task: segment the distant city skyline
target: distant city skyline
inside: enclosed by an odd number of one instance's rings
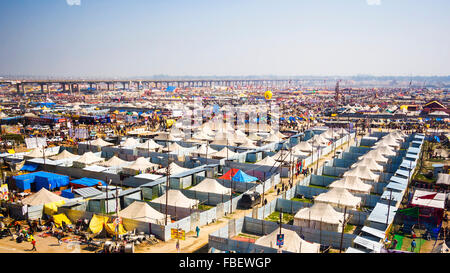
[[[320,0],[312,1],[290,0],[271,1],[267,0],[200,0],[184,1],[180,0],[162,1],[140,0],[5,0],[0,2],[0,76],[25,76],[90,78],[94,77],[117,78],[168,76],[166,77],[240,77],[264,75],[283,77],[311,76],[316,77],[346,77],[359,75],[416,77],[425,76],[450,76],[450,19],[448,15],[450,1],[440,0],[431,1],[407,0]]]

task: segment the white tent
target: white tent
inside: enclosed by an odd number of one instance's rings
[[[239,155],[239,153],[236,153],[232,151],[226,147],[224,148],[218,152],[211,154],[212,157],[217,158],[228,158],[233,157],[237,155]]]
[[[73,159],[78,158],[81,156],[73,154],[67,151],[68,150],[63,150],[62,152],[57,155],[50,157],[51,160],[56,160]]]
[[[337,180],[333,182],[329,185],[329,188],[342,188],[346,189],[351,192],[356,193],[370,194],[372,187],[371,185],[365,183],[359,178],[355,176],[345,176],[344,178]]]
[[[307,152],[311,153],[312,149],[313,148],[311,144],[305,141],[301,141],[303,142],[300,142],[292,148],[305,152]]]
[[[364,155],[359,157],[358,159],[361,160],[365,158],[372,158],[376,161],[382,163],[386,163],[388,162],[388,158],[384,157],[382,153],[378,150],[372,150],[370,151]]]
[[[310,139],[308,141],[309,143],[313,143],[315,147],[316,146],[323,146],[327,145],[329,141],[320,135],[316,135],[314,136]]]
[[[361,199],[362,198],[353,196],[349,191],[343,188],[333,188],[328,191],[329,192],[322,193],[315,197],[314,201],[320,203],[327,203],[335,207],[339,207],[342,208],[346,207],[350,209],[354,209],[358,207],[361,203]]]
[[[119,146],[124,147],[133,147],[133,148],[139,145],[139,141],[133,138],[127,138],[124,142],[119,145]]]
[[[281,230],[281,234],[284,234],[284,245],[282,246],[282,250],[294,253],[320,253],[320,244],[308,242],[300,238],[300,236],[294,231],[282,228]],[[258,238],[255,242],[255,244],[267,247],[274,248],[278,249],[279,248],[276,244],[277,240],[277,236],[280,232],[280,229],[277,228],[271,233],[265,236]]]
[[[158,225],[164,225],[166,220],[165,214],[161,213],[153,208],[145,202],[135,201],[124,209],[119,212],[119,216],[123,218],[136,220],[138,221],[157,224]],[[171,223],[170,215],[167,216],[168,223]]]
[[[369,157],[366,157],[361,160],[355,163],[351,166],[351,168],[355,168],[359,166],[367,166],[372,171],[378,171],[382,172],[384,168],[380,165],[374,159]]]
[[[271,143],[274,142],[280,142],[282,139],[275,134],[269,134],[271,135],[267,137],[262,139],[263,142]]]
[[[177,141],[181,140],[181,138],[177,138],[172,135],[173,134],[166,133],[162,133],[160,134],[154,138],[155,140],[164,141]]]
[[[67,199],[53,193],[44,188],[42,188],[42,189],[35,193],[27,197],[22,200],[22,204],[32,206],[43,205],[48,203],[59,202],[57,201],[67,200]]]
[[[106,159],[96,156],[94,153],[90,152],[86,152],[79,158],[73,162],[73,167],[76,167],[83,168],[90,165],[97,163],[103,162]]]
[[[24,155],[24,158],[43,158],[44,156],[44,149],[45,149],[45,157],[51,157],[55,155],[55,152],[54,152],[49,149],[47,149],[38,147],[39,148],[35,148],[29,153]]]
[[[191,188],[190,189],[190,190],[204,192],[220,194],[229,195],[232,189],[225,187],[218,182],[214,179],[208,178],[206,178],[197,185]]]
[[[102,140],[104,139],[98,138],[96,140],[88,142],[90,145],[102,147],[108,146],[112,146],[115,144]]]
[[[150,151],[154,151],[163,147],[162,145],[156,143],[153,139],[150,139],[145,142],[137,146],[136,148],[142,150]]]
[[[206,156],[210,157],[210,155],[217,152],[217,151],[213,149],[205,144],[203,144],[197,149],[191,152],[191,155],[195,156],[199,156],[206,157]]]
[[[255,149],[259,147],[255,145],[254,141],[248,138],[245,138],[244,140],[240,142],[242,144],[238,147],[253,149]],[[238,141],[237,143],[239,143]]]
[[[380,146],[382,145],[375,147],[375,150],[379,151],[383,156],[395,156],[396,154],[396,152],[391,149],[390,146]]]
[[[174,142],[175,143],[171,143],[168,145],[168,150],[167,148],[167,147],[162,150],[163,152],[167,152],[165,151],[169,150],[170,153],[177,153],[177,154],[186,150],[186,148],[181,146],[178,144]]]
[[[169,189],[168,191],[161,196],[151,201],[154,203],[159,203],[165,205],[166,203],[166,194],[168,194],[167,203],[169,206],[173,206],[187,208],[193,208],[193,207],[198,205],[199,201],[194,199],[190,199],[183,195],[181,191],[173,189]]]
[[[293,224],[297,226],[306,227],[318,230],[324,230],[329,231],[342,232],[343,223],[344,217],[344,213],[339,212],[335,210],[332,206],[326,203],[315,203],[313,206],[300,209],[295,215]],[[349,214],[347,214],[347,219],[349,218]]]
[[[255,163],[256,165],[271,166],[279,166],[280,162],[279,164],[274,158],[270,156],[266,156],[265,158]]]
[[[139,157],[130,165],[123,168],[123,172],[131,175],[135,175],[140,173],[140,172],[144,173],[148,171],[149,170],[153,170],[158,169],[159,165],[152,163],[147,159],[143,157]]]
[[[121,159],[116,156],[113,156],[113,157],[106,161],[99,164],[100,165],[106,167],[118,167],[127,165],[131,164],[131,162],[125,161]]]
[[[368,166],[364,166],[360,165],[356,167],[347,171],[343,174],[343,177],[350,176],[355,176],[363,180],[378,181],[380,176],[381,175],[375,174],[373,173]]]
[[[263,138],[255,133],[250,133],[252,134],[249,134],[248,138],[255,141],[258,141],[262,139]]]
[[[185,168],[184,168],[178,165],[174,162],[172,162],[169,166],[170,175],[173,175],[178,174],[189,170],[191,169]],[[167,168],[162,168],[158,170],[155,172],[162,174],[166,174],[167,170]]]

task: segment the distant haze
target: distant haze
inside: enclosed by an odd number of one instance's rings
[[[425,1],[421,0],[278,0],[167,0],[161,1],[135,0],[4,0],[0,2],[0,76],[99,77],[150,77],[159,75],[172,76],[220,76],[239,77],[251,75],[294,76],[372,75],[379,76],[450,75],[450,15],[450,0]]]

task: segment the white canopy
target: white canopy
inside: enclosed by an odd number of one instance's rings
[[[197,185],[189,189],[191,190],[203,192],[207,192],[211,193],[222,194],[226,195],[230,194],[231,190],[230,188],[227,188],[222,185],[214,179],[208,178],[206,178]]]
[[[320,244],[308,242],[300,238],[300,236],[294,231],[282,228],[280,233],[284,234],[284,244],[281,249],[287,251],[294,253],[320,253]],[[271,233],[265,236],[261,237],[255,241],[255,244],[267,247],[274,248],[279,248],[276,244],[277,240],[277,236],[280,232],[280,229],[277,228]]]
[[[131,164],[131,162],[125,161],[121,159],[116,156],[113,156],[113,157],[106,161],[99,164],[100,165],[106,167],[116,167],[123,166],[129,164]]]
[[[143,157],[138,157],[132,164],[128,166],[123,168],[123,172],[133,175],[139,174],[137,173],[141,172],[143,173],[150,169],[154,169],[153,170],[159,167],[159,165],[152,163],[147,159]]]
[[[103,162],[106,159],[96,156],[94,153],[90,152],[86,152],[79,158],[73,162],[73,166],[76,167],[83,167],[97,163]]]
[[[259,161],[255,163],[256,165],[271,166],[276,166],[274,165],[278,166],[280,163],[277,162],[274,158],[270,156],[266,156],[264,159]]]
[[[133,138],[128,138],[119,146],[124,147],[135,147],[139,145],[139,141]]]
[[[145,142],[141,144],[136,147],[137,149],[146,150],[151,150],[151,151],[159,149],[163,147],[162,145],[156,143],[153,139],[150,139]]]
[[[62,152],[57,155],[50,157],[51,160],[57,160],[70,159],[79,157],[81,156],[77,155],[71,153],[66,150],[63,150]]]
[[[380,146],[382,145],[375,147],[375,150],[379,151],[383,156],[395,156],[396,154],[396,152],[392,150],[391,150],[390,146]]]
[[[313,148],[311,144],[305,141],[301,141],[303,142],[299,142],[297,145],[296,144],[293,148],[298,150],[311,153],[312,149]]]
[[[163,225],[165,224],[165,218],[166,220],[165,214],[161,213],[153,208],[145,202],[135,201],[127,207],[119,212],[119,216],[123,218],[131,219],[143,222],[154,223],[154,224]],[[170,221],[170,215],[167,216],[168,223],[172,222]]]
[[[210,156],[210,155],[217,152],[217,151],[208,146],[207,148],[206,144],[202,144],[200,147],[192,152],[190,153],[193,155],[197,155],[204,156],[208,155],[209,158]]]
[[[168,191],[161,196],[151,201],[151,202],[155,203],[159,203],[165,205],[166,203],[166,194],[168,194],[167,203],[169,206],[173,206],[187,208],[192,208],[200,203],[199,202],[199,201],[194,199],[190,199],[183,195],[181,191],[173,189],[169,189]]]
[[[333,206],[342,208],[345,207],[352,209],[354,209],[358,207],[361,203],[361,199],[362,198],[353,196],[349,191],[343,188],[332,188],[327,192],[320,194],[316,197],[314,198],[315,202],[323,203],[327,203]]]
[[[372,150],[370,151],[364,155],[359,157],[358,159],[361,160],[365,158],[373,158],[375,161],[383,163],[387,163],[388,162],[388,158],[384,157],[382,153],[378,150]]]
[[[366,184],[359,178],[355,176],[345,176],[344,178],[337,180],[333,182],[329,185],[329,188],[343,188],[349,190],[350,192],[359,193],[370,194],[370,192],[372,188],[372,186],[368,184]]]
[[[355,168],[359,166],[367,166],[372,171],[383,171],[383,166],[379,165],[374,159],[369,157],[365,157],[352,165],[351,168]]]
[[[339,212],[334,209],[330,204],[324,203],[315,203],[313,206],[300,209],[294,216],[294,225],[316,229],[326,230],[340,232],[342,231],[343,222],[344,218],[344,213]],[[347,218],[350,216],[348,214]]]
[[[365,180],[369,180],[378,181],[380,175],[374,174],[370,169],[368,166],[364,166],[360,165],[356,167],[347,171],[343,174],[344,177],[349,176],[355,176],[361,179]]]
[[[103,140],[102,138],[97,138],[96,140],[88,142],[90,145],[102,147],[109,146],[113,146],[114,144]]]
[[[239,155],[239,153],[236,153],[232,151],[226,147],[223,148],[223,149],[218,152],[212,154],[213,157],[223,158],[227,158],[233,157],[237,155]]]
[[[191,169],[185,168],[184,168],[178,165],[174,162],[172,162],[169,166],[170,175],[173,175],[178,174],[189,170]],[[167,172],[167,168],[162,168],[156,171],[158,173],[165,174]]]

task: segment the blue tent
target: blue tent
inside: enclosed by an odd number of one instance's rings
[[[40,165],[34,164],[24,164],[22,168],[21,167],[20,171],[29,171],[31,172],[36,171],[39,166]]]
[[[90,178],[85,178],[87,177],[79,179],[70,181],[71,184],[81,185],[83,186],[90,187],[97,186],[100,182],[104,187],[106,184],[104,181],[96,179]]]
[[[45,188],[49,190],[61,187],[67,186],[69,183],[69,178],[68,176],[51,173],[41,171],[39,172],[16,176],[13,177],[16,183],[16,186],[21,190],[27,190],[31,188],[31,183],[35,183],[36,187],[36,191],[38,191],[42,188]]]
[[[242,171],[240,170],[232,177],[232,181],[241,182],[250,182],[257,181],[258,179],[258,178],[248,175]]]
[[[170,92],[172,92],[178,87],[174,86],[168,86],[165,91]]]

